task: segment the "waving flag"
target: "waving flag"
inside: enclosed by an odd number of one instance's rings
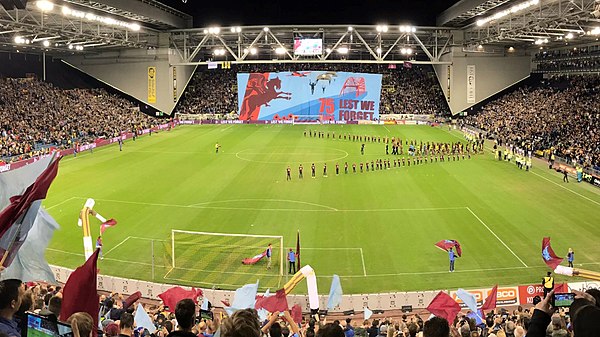
[[[261,253],[251,258],[246,258],[242,260],[242,264],[247,265],[252,265],[256,263],[266,256],[266,250]]]
[[[24,282],[35,281],[45,281],[51,283],[56,283],[55,276],[45,258],[45,251],[53,235],[54,230],[59,228],[58,224],[47,212],[44,208],[40,208],[32,228],[30,230],[23,244],[16,254],[16,256],[10,266],[0,274],[0,279],[19,279]]]
[[[449,251],[451,248],[455,248],[456,252],[459,257],[463,254],[462,253],[461,247],[458,241],[454,240],[442,240],[436,243],[435,242],[435,246],[445,251]]]
[[[451,324],[454,320],[456,316],[461,309],[458,303],[451,298],[446,292],[440,291],[428,305],[427,310],[436,316],[444,318]]]
[[[142,327],[148,330],[151,334],[155,333],[157,329],[149,316],[141,304],[138,304],[137,308],[135,312],[134,319],[135,322],[138,327]]]
[[[372,316],[373,312],[369,309],[366,307],[364,307],[364,319],[367,320]]]
[[[168,306],[171,312],[174,312],[176,305],[180,300],[185,299],[191,299],[197,304],[197,300],[203,293],[201,289],[192,288],[191,290],[187,290],[181,287],[177,286],[169,289],[166,291],[158,295],[158,296],[163,302],[165,306]]]
[[[58,158],[48,166],[26,190],[20,195],[13,196],[9,198],[10,203],[5,209],[0,212],[0,249],[1,265],[5,267],[9,266],[15,257],[17,252],[24,242],[30,229],[32,228],[42,202],[46,197],[47,192],[51,184],[58,172],[58,165],[61,159]]]
[[[543,238],[542,247],[542,259],[543,257],[545,263],[553,270],[562,262],[563,258],[561,258],[556,255],[551,247],[550,242],[550,237],[545,237]]]
[[[255,306],[256,310],[262,308],[270,312],[275,312],[277,311],[282,312],[288,310],[288,304],[286,295],[284,289],[279,289],[275,295],[266,297],[262,296],[257,296]]]
[[[497,304],[497,295],[498,285],[495,285],[494,287],[489,294],[481,308],[481,310],[492,310],[496,308]]]
[[[339,306],[342,301],[343,290],[342,289],[340,280],[339,276],[334,274],[333,277],[330,290],[328,302],[327,306],[327,310],[332,310],[337,306]]]
[[[457,290],[456,294],[471,311],[477,312],[477,300],[475,296],[467,291],[461,288]]]
[[[102,223],[100,228],[100,232],[102,236],[103,235],[105,230],[108,228],[115,226],[117,223],[117,221],[116,220],[111,218],[112,219],[107,220],[107,221]]]
[[[59,320],[66,321],[73,313],[80,312],[87,312],[95,321],[93,326],[99,326],[97,321],[99,309],[99,297],[97,291],[97,261],[99,253],[99,249],[97,249],[84,264],[71,273],[63,289],[63,298]],[[93,329],[93,336],[97,336],[97,330]]]

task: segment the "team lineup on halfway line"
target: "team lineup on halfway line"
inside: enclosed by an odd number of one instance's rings
[[[365,153],[366,143],[381,143],[385,144],[385,155],[404,155],[404,146],[408,147],[406,154],[410,157],[378,159],[369,161],[352,162],[351,166],[348,162],[343,163],[344,174],[350,173],[350,166],[353,173],[372,172],[387,169],[398,168],[407,166],[431,163],[457,161],[471,159],[471,154],[476,154],[483,153],[483,141],[475,138],[468,138],[467,144],[460,142],[451,143],[445,142],[427,142],[412,140],[403,140],[397,137],[388,137],[346,134],[338,133],[336,138],[335,132],[325,132],[309,130],[304,130],[304,137],[324,139],[341,140],[357,142],[361,143],[360,151],[363,156]],[[292,181],[292,170],[290,164],[286,168],[286,181]],[[298,179],[303,179],[304,167],[300,162],[298,169]],[[316,178],[316,166],[313,162],[310,166],[312,178]],[[328,172],[327,163],[323,163],[323,177],[328,177]],[[340,164],[335,162],[335,174],[340,175]]]

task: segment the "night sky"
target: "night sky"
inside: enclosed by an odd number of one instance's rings
[[[181,0],[159,0],[159,1],[193,16],[195,27],[204,27],[212,25],[227,26],[240,25],[315,24],[408,24],[422,26],[434,26],[437,15],[457,2],[456,0],[399,0],[395,1],[351,0],[344,1],[316,0],[263,1],[251,0],[242,1],[204,0],[187,0],[186,4]]]

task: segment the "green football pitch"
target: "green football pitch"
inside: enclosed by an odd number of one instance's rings
[[[514,164],[495,160],[489,150],[468,160],[439,162],[358,173],[343,173],[343,164],[387,158],[384,144],[367,142],[364,156],[360,152],[360,143],[347,140],[305,137],[302,132],[309,129],[340,134],[398,137],[425,142],[465,142],[460,132],[426,126],[402,126],[332,125],[328,126],[274,125],[215,125],[211,126],[186,126],[125,142],[122,151],[115,145],[63,159],[58,176],[52,186],[44,205],[61,226],[54,236],[46,255],[50,263],[73,268],[83,263],[82,230],[77,225],[78,214],[87,198],[96,199],[95,209],[106,218],[116,218],[119,224],[104,233],[104,259],[98,263],[102,274],[166,283],[231,289],[260,280],[260,288],[277,289],[290,278],[285,265],[281,274],[279,239],[253,236],[282,236],[284,252],[295,246],[297,230],[301,237],[301,263],[314,267],[321,293],[327,293],[332,274],[340,275],[344,293],[362,293],[443,289],[538,283],[547,270],[540,256],[542,236],[551,236],[554,250],[564,256],[570,246],[575,250],[576,266],[599,272],[600,191],[587,183],[562,183],[562,177],[535,161],[533,171],[519,170]],[[433,245],[442,239],[456,239],[462,244],[463,256],[456,261],[456,272],[448,273],[448,255]],[[275,247],[272,269],[267,270],[265,260],[249,267],[241,264],[241,259],[259,254],[270,241]],[[188,234],[171,230],[239,234],[244,236],[215,236]],[[92,232],[99,233],[99,222],[92,217]],[[286,168],[289,164],[292,169],[292,181],[286,181]],[[300,162],[304,167],[304,179],[299,179],[297,171]],[[316,177],[311,179],[310,166],[316,164]],[[214,153],[216,142],[222,145],[219,154]],[[328,167],[328,178],[322,175],[325,162]],[[335,163],[340,163],[340,175],[335,174]]]

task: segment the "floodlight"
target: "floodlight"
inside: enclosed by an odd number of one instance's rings
[[[36,7],[41,10],[44,11],[52,11],[54,7],[54,4],[51,2],[46,0],[36,1]]]

